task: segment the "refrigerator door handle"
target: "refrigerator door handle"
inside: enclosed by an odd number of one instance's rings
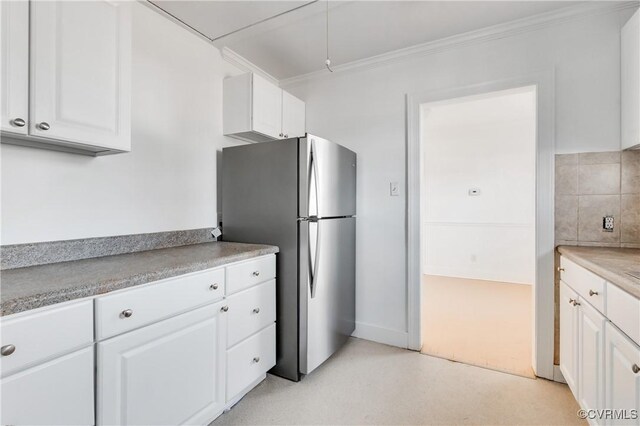
[[[320,225],[318,221],[309,221],[308,225],[308,243],[309,281],[310,298],[315,299],[317,278],[316,267],[318,263],[320,251]]]
[[[315,140],[311,138],[309,162],[309,186],[308,213],[311,218],[319,215],[319,204],[318,181],[317,153]],[[315,205],[315,211],[312,211],[312,206]]]

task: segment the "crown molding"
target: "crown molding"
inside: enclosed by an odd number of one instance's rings
[[[279,85],[278,79],[273,76],[234,51],[228,47],[224,47],[221,52],[223,59],[240,69],[247,72],[251,72],[260,75],[274,84]]]
[[[562,24],[579,19],[591,16],[602,15],[632,8],[639,8],[640,2],[636,1],[614,2],[588,2],[500,24],[404,48],[348,63],[332,66],[334,73],[329,73],[324,69],[280,80],[280,86],[284,88],[299,85],[313,80],[330,78],[340,74],[375,68],[395,62],[399,62],[416,57],[424,56],[448,50],[516,35]]]

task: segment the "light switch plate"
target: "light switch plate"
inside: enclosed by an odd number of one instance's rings
[[[399,196],[399,183],[397,182],[391,182],[390,185],[390,196]]]

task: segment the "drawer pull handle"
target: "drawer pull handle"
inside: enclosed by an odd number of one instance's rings
[[[213,290],[217,290],[219,287],[220,286],[216,283],[215,283],[211,285],[210,285],[209,289],[213,291]]]
[[[227,306],[223,306],[221,309],[222,312],[227,312],[229,309],[229,307]]]
[[[255,271],[251,274],[255,277],[257,277],[261,274],[260,273],[259,271]]]
[[[258,363],[260,361],[260,357],[254,357],[253,360],[254,363]]]
[[[591,290],[589,290],[589,295],[591,296],[598,295],[599,293],[595,291]]]
[[[5,345],[0,348],[0,354],[3,356],[8,356],[14,353],[16,348],[15,345],[11,344],[7,345]]]
[[[564,268],[560,267],[559,267],[556,269],[560,272],[564,272],[565,270]]]
[[[253,313],[258,314],[260,311],[260,309],[258,308],[254,308],[253,311]]]
[[[131,309],[127,309],[123,311],[122,311],[120,315],[122,319],[123,318],[129,318],[133,315],[133,311]]]
[[[632,367],[632,371],[637,374],[638,373],[640,373],[640,367],[636,364],[635,363]]]

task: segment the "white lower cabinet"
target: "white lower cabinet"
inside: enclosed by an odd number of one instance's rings
[[[94,361],[93,346],[91,346],[20,372],[4,378],[0,382],[1,401],[0,422],[4,425],[89,425],[94,423]]]
[[[151,425],[208,424],[235,403],[265,377],[268,370],[275,365],[275,255],[268,255],[219,267],[166,279],[90,299],[56,305],[0,318],[0,425]],[[229,288],[225,284],[227,278],[232,284]]]
[[[581,408],[587,411],[589,423],[595,425],[631,425],[640,426],[640,346],[621,330],[634,334],[638,326],[637,299],[610,283],[605,286],[597,285],[590,272],[564,258],[561,262],[560,298],[559,302],[560,318],[560,368],[565,379]]]
[[[574,304],[578,297],[576,293],[567,286],[567,284],[561,281],[560,288],[560,368],[567,383],[573,392],[577,394],[576,382],[576,378],[578,374],[577,368],[578,326],[578,316],[577,310]]]
[[[227,370],[227,400],[231,401],[244,390],[253,383],[265,375],[267,371],[275,365],[275,359],[276,355],[275,346],[275,323],[271,325],[230,349],[227,354],[228,363]]]
[[[223,302],[219,302],[99,343],[98,348],[98,401],[98,424],[113,425],[207,424],[223,410],[225,402],[224,384],[226,345],[226,316],[222,310]]]
[[[578,344],[577,348],[578,372],[577,392],[580,405],[585,409],[604,409],[604,339],[606,318],[586,302],[578,301],[576,306],[578,314]]]
[[[640,347],[633,342],[615,327],[611,323],[607,323],[605,336],[605,378],[606,382],[605,393],[605,407],[630,414],[631,410],[635,409],[638,416],[640,416]],[[631,418],[625,419],[611,420],[608,424],[640,425],[640,418]]]

